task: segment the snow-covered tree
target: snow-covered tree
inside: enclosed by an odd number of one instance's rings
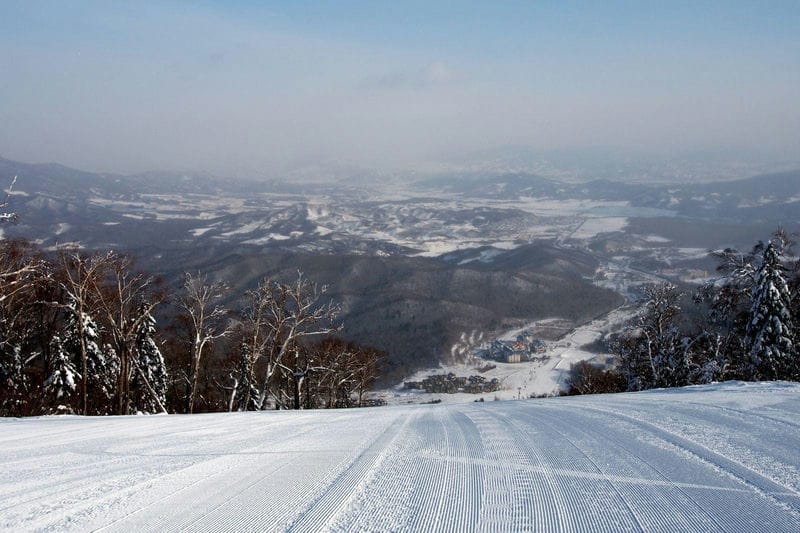
[[[728,340],[717,334],[702,330],[691,339],[692,364],[689,381],[693,384],[704,384],[726,379],[730,374],[731,361],[726,350]]]
[[[2,342],[0,346],[0,415],[17,415],[22,413],[29,384],[28,376],[24,373],[24,366],[20,346],[14,343]]]
[[[163,355],[154,338],[156,334],[156,319],[150,314],[148,305],[143,305],[140,311],[141,315],[136,335],[136,355],[134,361],[135,370],[131,382],[131,387],[135,410],[152,413],[157,412],[166,412],[166,394],[168,383],[168,375]]]
[[[709,350],[705,358],[717,360],[723,377],[749,380],[758,378],[752,355],[754,339],[754,307],[758,298],[759,284],[765,264],[765,255],[777,256],[770,260],[777,265],[781,275],[788,283],[790,297],[789,314],[796,317],[800,299],[797,288],[800,283],[800,264],[786,253],[793,245],[786,230],[778,229],[767,243],[758,242],[748,254],[731,248],[711,254],[719,260],[718,271],[721,276],[702,287],[697,296],[697,302],[707,306],[707,313],[702,322],[704,333],[710,343],[706,343]]]
[[[797,363],[797,352],[793,342],[794,338],[794,327],[791,311],[791,295],[784,275],[779,253],[774,243],[770,240],[764,249],[761,264],[756,274],[745,340],[749,355],[748,368],[749,378],[770,380],[791,378],[796,371]]]
[[[50,355],[52,372],[45,382],[44,387],[46,398],[45,402],[52,411],[61,412],[65,410],[71,412],[71,404],[77,389],[77,384],[81,377],[64,349],[60,336],[54,336],[51,342]]]
[[[40,403],[33,400],[33,394],[37,393],[41,381],[30,379],[29,373],[31,364],[34,359],[44,360],[38,357],[46,348],[47,342],[42,346],[38,341],[37,335],[44,329],[39,314],[41,306],[36,303],[38,290],[47,282],[49,273],[42,260],[35,257],[29,245],[16,241],[0,241],[0,414],[11,415],[29,414],[32,408]]]
[[[94,295],[96,313],[103,324],[110,344],[113,348],[119,367],[116,377],[115,390],[116,414],[128,414],[137,409],[134,403],[141,403],[145,390],[152,397],[144,403],[162,404],[162,392],[148,390],[149,380],[137,370],[141,337],[148,329],[148,325],[143,322],[153,321],[152,310],[163,300],[163,291],[159,290],[157,282],[153,277],[134,270],[132,258],[110,252],[105,258],[106,266],[100,283],[96,289]],[[133,391],[133,381],[138,376],[139,392]],[[166,411],[162,407],[158,411]]]
[[[64,339],[64,347],[77,363],[81,375],[80,392],[80,413],[85,414],[96,413],[107,414],[115,378],[110,375],[112,364],[103,353],[100,347],[101,343],[100,332],[95,320],[89,314],[96,305],[99,287],[113,257],[112,253],[87,257],[77,254],[66,253],[61,256],[63,278],[61,283],[67,301],[65,305],[66,323]]]
[[[644,287],[643,309],[641,313],[628,328],[627,332],[615,344],[615,350],[620,357],[620,371],[627,381],[629,390],[641,390],[657,387],[681,386],[688,384],[691,366],[690,355],[691,342],[678,328],[677,319],[681,310],[678,301],[680,294],[674,285],[668,283]]]
[[[5,212],[5,209],[8,207],[9,201],[13,187],[16,184],[17,178],[15,175],[10,185],[6,191],[6,195],[0,204],[0,223],[7,222],[15,222],[18,217],[16,213],[10,212]]]
[[[240,352],[236,368],[233,373],[234,383],[235,383],[230,410],[243,411],[257,410],[259,408],[258,401],[258,389],[256,383],[255,369],[254,366],[255,358],[250,354],[251,346],[249,343],[243,342],[240,346]]]
[[[63,346],[64,350],[70,358],[81,362],[82,371],[78,373],[81,377],[83,397],[81,408],[82,414],[107,414],[110,409],[110,401],[113,397],[116,374],[115,355],[112,350],[101,348],[101,337],[100,330],[94,319],[86,312],[81,311],[74,300],[67,305],[67,313]]]
[[[335,322],[340,310],[339,306],[331,301],[324,301],[328,286],[320,286],[310,281],[298,271],[297,280],[291,283],[273,282],[267,279],[262,285],[267,317],[266,324],[270,348],[266,363],[263,381],[260,386],[259,405],[264,406],[269,395],[275,401],[276,406],[300,408],[300,391],[309,375],[308,370],[312,366],[301,347],[304,340],[336,332],[341,328]]]
[[[224,321],[228,311],[218,303],[228,289],[224,283],[209,283],[206,276],[199,273],[195,274],[186,272],[185,276],[182,294],[178,303],[185,313],[190,327],[190,349],[188,391],[186,399],[186,410],[191,414],[194,410],[197,396],[201,363],[206,351],[215,340],[229,335],[232,331]]]
[[[241,330],[242,336],[238,365],[234,372],[234,379],[236,383],[235,397],[237,410],[245,410],[258,409],[262,407],[255,374],[256,364],[267,356],[271,342],[270,330],[268,324],[274,304],[271,280],[267,277],[260,281],[257,288],[246,293],[246,305],[241,311],[242,326]]]

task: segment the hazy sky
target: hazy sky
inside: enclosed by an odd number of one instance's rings
[[[452,1],[261,1],[149,2],[0,0],[0,156],[29,161],[55,161],[91,170],[127,172],[169,168],[204,169],[219,173],[242,174],[310,161],[339,161],[386,169],[407,168],[446,154],[521,144],[538,149],[608,146],[665,153],[684,149],[740,146],[785,155],[800,154],[800,1],[684,2]]]

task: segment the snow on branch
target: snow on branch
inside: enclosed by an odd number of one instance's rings
[[[5,192],[5,196],[0,204],[0,209],[4,209],[8,207],[10,196],[14,186],[17,180],[17,176],[14,176],[12,182],[8,188]],[[18,215],[12,212],[10,213],[2,212],[4,213],[0,213],[0,223],[7,222],[14,222],[18,220]]]

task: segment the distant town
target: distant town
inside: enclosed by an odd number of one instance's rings
[[[409,381],[405,382],[405,388],[411,390],[423,390],[429,393],[446,393],[451,394],[461,392],[465,393],[478,394],[496,391],[500,388],[500,382],[496,378],[489,380],[482,376],[476,375],[465,377],[459,377],[452,373],[432,375],[427,377],[421,381]]]
[[[545,342],[535,337],[531,331],[525,331],[516,336],[514,340],[498,339],[482,342],[476,346],[472,346],[464,350],[471,358],[487,361],[494,361],[502,363],[518,363],[538,361],[544,361],[550,357],[546,354],[547,346]],[[480,394],[499,390],[501,383],[497,378],[489,379],[479,375],[463,376],[457,376],[452,372],[445,374],[433,374],[420,381],[407,381],[403,384],[406,390],[419,390],[431,393],[463,393]],[[489,365],[483,369],[477,368],[480,373],[486,369],[493,369],[496,365]]]
[[[542,340],[535,338],[531,332],[524,332],[517,336],[515,340],[504,340],[496,339],[475,349],[474,354],[478,357],[490,360],[507,363],[519,363],[532,361],[546,357],[546,344]]]

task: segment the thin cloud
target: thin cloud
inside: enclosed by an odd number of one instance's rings
[[[464,82],[465,78],[460,72],[444,62],[436,61],[414,69],[393,71],[378,75],[364,78],[359,85],[362,89],[373,90],[393,90],[422,89],[445,86],[459,82]]]

